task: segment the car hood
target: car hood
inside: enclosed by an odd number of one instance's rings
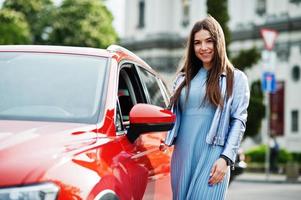
[[[63,158],[71,158],[76,152],[81,151],[86,147],[96,142],[96,125],[69,123],[39,122],[17,121],[10,121],[0,120],[0,186],[15,185],[22,184],[29,179],[38,179],[38,177],[43,175],[47,170],[49,168]]]

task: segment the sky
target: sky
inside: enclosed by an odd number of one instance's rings
[[[125,0],[107,0],[105,1],[104,1],[108,8],[112,13],[114,17],[113,25],[119,36],[120,37],[122,37],[124,34],[124,28],[125,30],[124,23],[124,14]],[[58,5],[62,0],[51,0],[55,3],[54,4]],[[0,4],[1,6],[4,0],[0,0]]]

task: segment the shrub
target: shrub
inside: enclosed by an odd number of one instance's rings
[[[263,163],[265,160],[265,151],[266,145],[261,145],[257,146],[245,152],[246,156],[248,162],[252,162]]]
[[[278,162],[281,163],[285,163],[294,159],[292,159],[292,154],[290,153],[286,150],[282,148],[281,148],[279,153],[278,156]]]
[[[266,149],[266,145],[259,145],[247,151],[246,154],[247,162],[260,163],[264,163],[265,161]],[[301,160],[301,153],[299,154],[295,153],[294,156],[286,150],[283,148],[281,148],[278,155],[278,162],[281,163],[285,163],[292,160],[299,159],[298,161],[300,162]]]
[[[291,152],[292,158],[292,159],[300,164],[301,164],[301,152],[297,153],[299,152],[293,152],[292,154]]]

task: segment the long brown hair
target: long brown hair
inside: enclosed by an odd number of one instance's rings
[[[214,43],[214,54],[212,62],[212,67],[208,72],[206,84],[207,83],[205,98],[212,104],[216,106],[223,106],[224,101],[223,101],[220,88],[219,81],[220,76],[224,73],[226,74],[227,84],[226,90],[227,98],[232,95],[233,89],[233,80],[234,68],[227,56],[226,50],[225,39],[223,31],[220,25],[213,17],[209,15],[204,20],[198,21],[194,24],[187,41],[185,57],[184,58],[184,63],[180,71],[185,74],[185,79],[176,90],[174,94],[171,99],[172,104],[176,103],[180,97],[181,91],[184,87],[187,87],[186,98],[186,102],[188,98],[191,81],[196,74],[203,65],[202,61],[196,57],[194,49],[194,38],[195,34],[201,30],[207,30],[210,34]]]

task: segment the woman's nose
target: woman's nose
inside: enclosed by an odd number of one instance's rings
[[[207,49],[207,45],[203,43],[200,45],[201,50],[206,50]]]

